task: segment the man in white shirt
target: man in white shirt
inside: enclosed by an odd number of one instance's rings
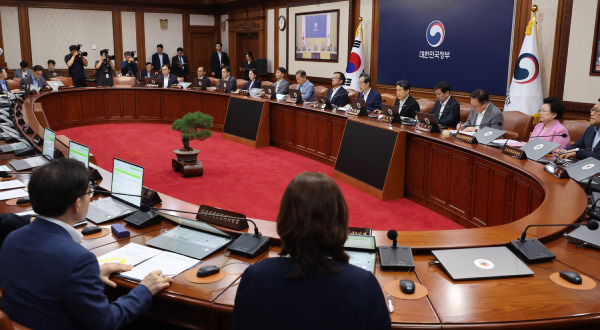
[[[345,75],[340,72],[335,72],[332,78],[332,89],[329,89],[327,96],[330,100],[330,103],[339,106],[345,106],[348,102],[348,92],[341,86],[345,81]]]
[[[450,86],[448,82],[444,81],[435,84],[434,90],[437,100],[433,108],[430,113],[436,117],[439,125],[450,127],[455,127],[460,121],[460,104],[450,95]]]
[[[464,123],[457,126],[458,129],[468,132],[475,132],[482,128],[487,127],[498,129],[502,129],[503,125],[503,116],[501,111],[489,101],[489,93],[482,89],[477,89],[471,93],[470,97],[471,111],[468,118]]]
[[[162,74],[158,76],[159,84],[160,88],[161,87],[167,88],[173,85],[178,85],[177,76],[170,74],[171,69],[170,65],[164,65],[161,69]]]
[[[274,84],[275,88],[276,94],[280,94],[287,95],[289,92],[289,84],[284,78],[286,73],[286,69],[282,67],[278,67],[275,73],[276,81]]]

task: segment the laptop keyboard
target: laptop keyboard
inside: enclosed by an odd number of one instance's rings
[[[134,211],[135,210],[125,205],[116,202],[111,198],[103,198],[91,202],[88,211],[87,218],[95,222],[97,220],[101,221],[105,221],[110,220]]]
[[[45,158],[42,156],[36,156],[38,157],[34,157],[22,160],[25,162],[32,168],[41,166],[45,164],[46,164],[46,158]]]
[[[28,147],[27,143],[19,142],[18,143],[14,143],[2,146],[2,151],[5,152],[10,152],[26,148],[27,147]]]

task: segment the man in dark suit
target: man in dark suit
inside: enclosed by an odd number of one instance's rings
[[[276,82],[272,85],[276,87],[275,88],[276,94],[280,94],[287,95],[289,92],[289,84],[285,79],[286,69],[282,67],[278,67],[276,70],[275,74]]]
[[[161,70],[162,74],[159,75],[157,79],[159,80],[159,86],[167,88],[173,85],[177,85],[178,83],[177,78],[178,77],[170,73],[171,69],[170,65],[164,65]]]
[[[410,90],[411,86],[409,82],[405,80],[401,80],[396,83],[396,87],[397,97],[394,106],[398,107],[399,111],[399,115],[403,117],[416,118],[416,112],[420,112],[420,107],[418,103],[410,94]]]
[[[358,85],[360,90],[359,99],[365,100],[366,106],[368,111],[376,114],[381,113],[382,98],[380,93],[376,91],[371,88],[371,79],[369,75],[364,74],[360,76]]]
[[[140,76],[141,79],[146,78],[152,78],[152,74],[153,66],[151,62],[146,62],[145,69],[141,71]]]
[[[589,157],[593,157],[600,160],[600,143],[599,145],[600,137],[600,98],[598,101],[590,111],[590,125],[584,133],[584,135],[572,145],[562,150],[555,150],[554,154],[562,154],[558,157],[561,159],[570,158],[584,159]],[[576,151],[568,151],[576,148],[580,149]]]
[[[44,88],[50,88],[49,84],[46,81],[42,76],[43,74],[43,67],[40,65],[34,65],[33,70],[32,76],[29,76],[22,79],[20,83],[20,90],[26,90],[27,85],[31,85],[30,89],[40,90]]]
[[[340,72],[335,72],[332,78],[332,88],[328,90],[327,96],[330,100],[330,103],[339,106],[345,106],[348,102],[348,92],[344,89],[342,85],[345,81],[345,75]]]
[[[437,100],[430,114],[434,115],[437,119],[438,124],[441,125],[451,127],[456,127],[460,121],[460,105],[450,94],[450,85],[445,81],[435,84],[434,90]]]
[[[184,48],[181,47],[177,48],[177,55],[172,58],[173,73],[178,77],[183,77],[185,82],[187,76],[189,75],[189,69],[188,60],[183,54],[183,49]]]
[[[199,67],[197,70],[197,77],[194,78],[193,86],[201,87],[209,87],[211,86],[211,82],[209,78],[205,76],[206,73],[204,67]],[[198,81],[202,81],[202,86],[198,83]]]
[[[222,75],[222,79],[220,80],[217,88],[225,88],[227,93],[237,90],[237,83],[236,78],[231,75],[230,68],[229,66],[224,66],[221,71]],[[225,86],[225,81],[227,84],[226,88]]]
[[[165,65],[170,65],[170,61],[168,55],[169,54],[163,53],[163,45],[158,43],[157,48],[157,53],[153,54],[152,57],[152,63],[154,70],[161,70],[161,68]]]
[[[222,73],[221,69],[225,66],[229,66],[230,62],[227,53],[222,52],[222,44],[220,41],[216,43],[216,50],[211,56],[211,69],[212,75],[216,78],[222,78]]]
[[[503,125],[503,116],[501,111],[489,101],[489,94],[486,90],[478,89],[471,93],[470,97],[471,111],[467,120],[465,123],[457,125],[457,129],[463,130],[467,132],[475,132],[482,128],[487,127],[498,129],[502,129]]]
[[[27,186],[32,206],[38,216],[32,223],[10,233],[4,242],[0,255],[0,286],[2,293],[1,308],[12,320],[32,329],[117,329],[129,323],[141,314],[148,311],[152,304],[152,296],[169,286],[171,279],[160,275],[160,270],[152,272],[127,294],[110,303],[104,293],[105,285],[116,286],[109,278],[112,272],[131,270],[132,266],[115,263],[99,265],[96,256],[80,244],[82,235],[72,226],[85,218],[93,191],[89,183],[89,171],[83,163],[73,159],[63,158],[49,163],[34,171]]]
[[[0,67],[0,92],[9,92],[10,90],[10,89],[7,82],[6,81],[7,75],[8,77],[7,71],[5,67]]]

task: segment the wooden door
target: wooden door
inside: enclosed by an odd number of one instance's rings
[[[197,75],[196,70],[202,65],[208,76],[211,76],[210,59],[211,54],[215,51],[215,47],[214,47],[216,40],[214,32],[191,32],[191,51],[188,55],[188,59],[191,63],[189,81],[192,81]]]
[[[242,66],[245,59],[245,55],[246,51],[251,51],[254,57],[254,59],[263,57],[262,53],[259,46],[259,40],[258,31],[253,33],[238,33],[236,37],[237,43],[236,41],[235,57],[231,58],[231,63],[232,73],[235,68],[235,76],[239,79],[243,79],[244,76],[242,72],[240,72],[238,68]]]

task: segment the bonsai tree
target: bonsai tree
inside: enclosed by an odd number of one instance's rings
[[[202,141],[212,136],[212,132],[210,129],[212,126],[212,116],[200,112],[196,112],[192,113],[187,113],[180,119],[175,120],[172,125],[172,129],[181,132],[181,135],[183,146],[184,147],[178,150],[182,151],[191,151],[194,149],[190,147],[190,140],[197,140]]]

